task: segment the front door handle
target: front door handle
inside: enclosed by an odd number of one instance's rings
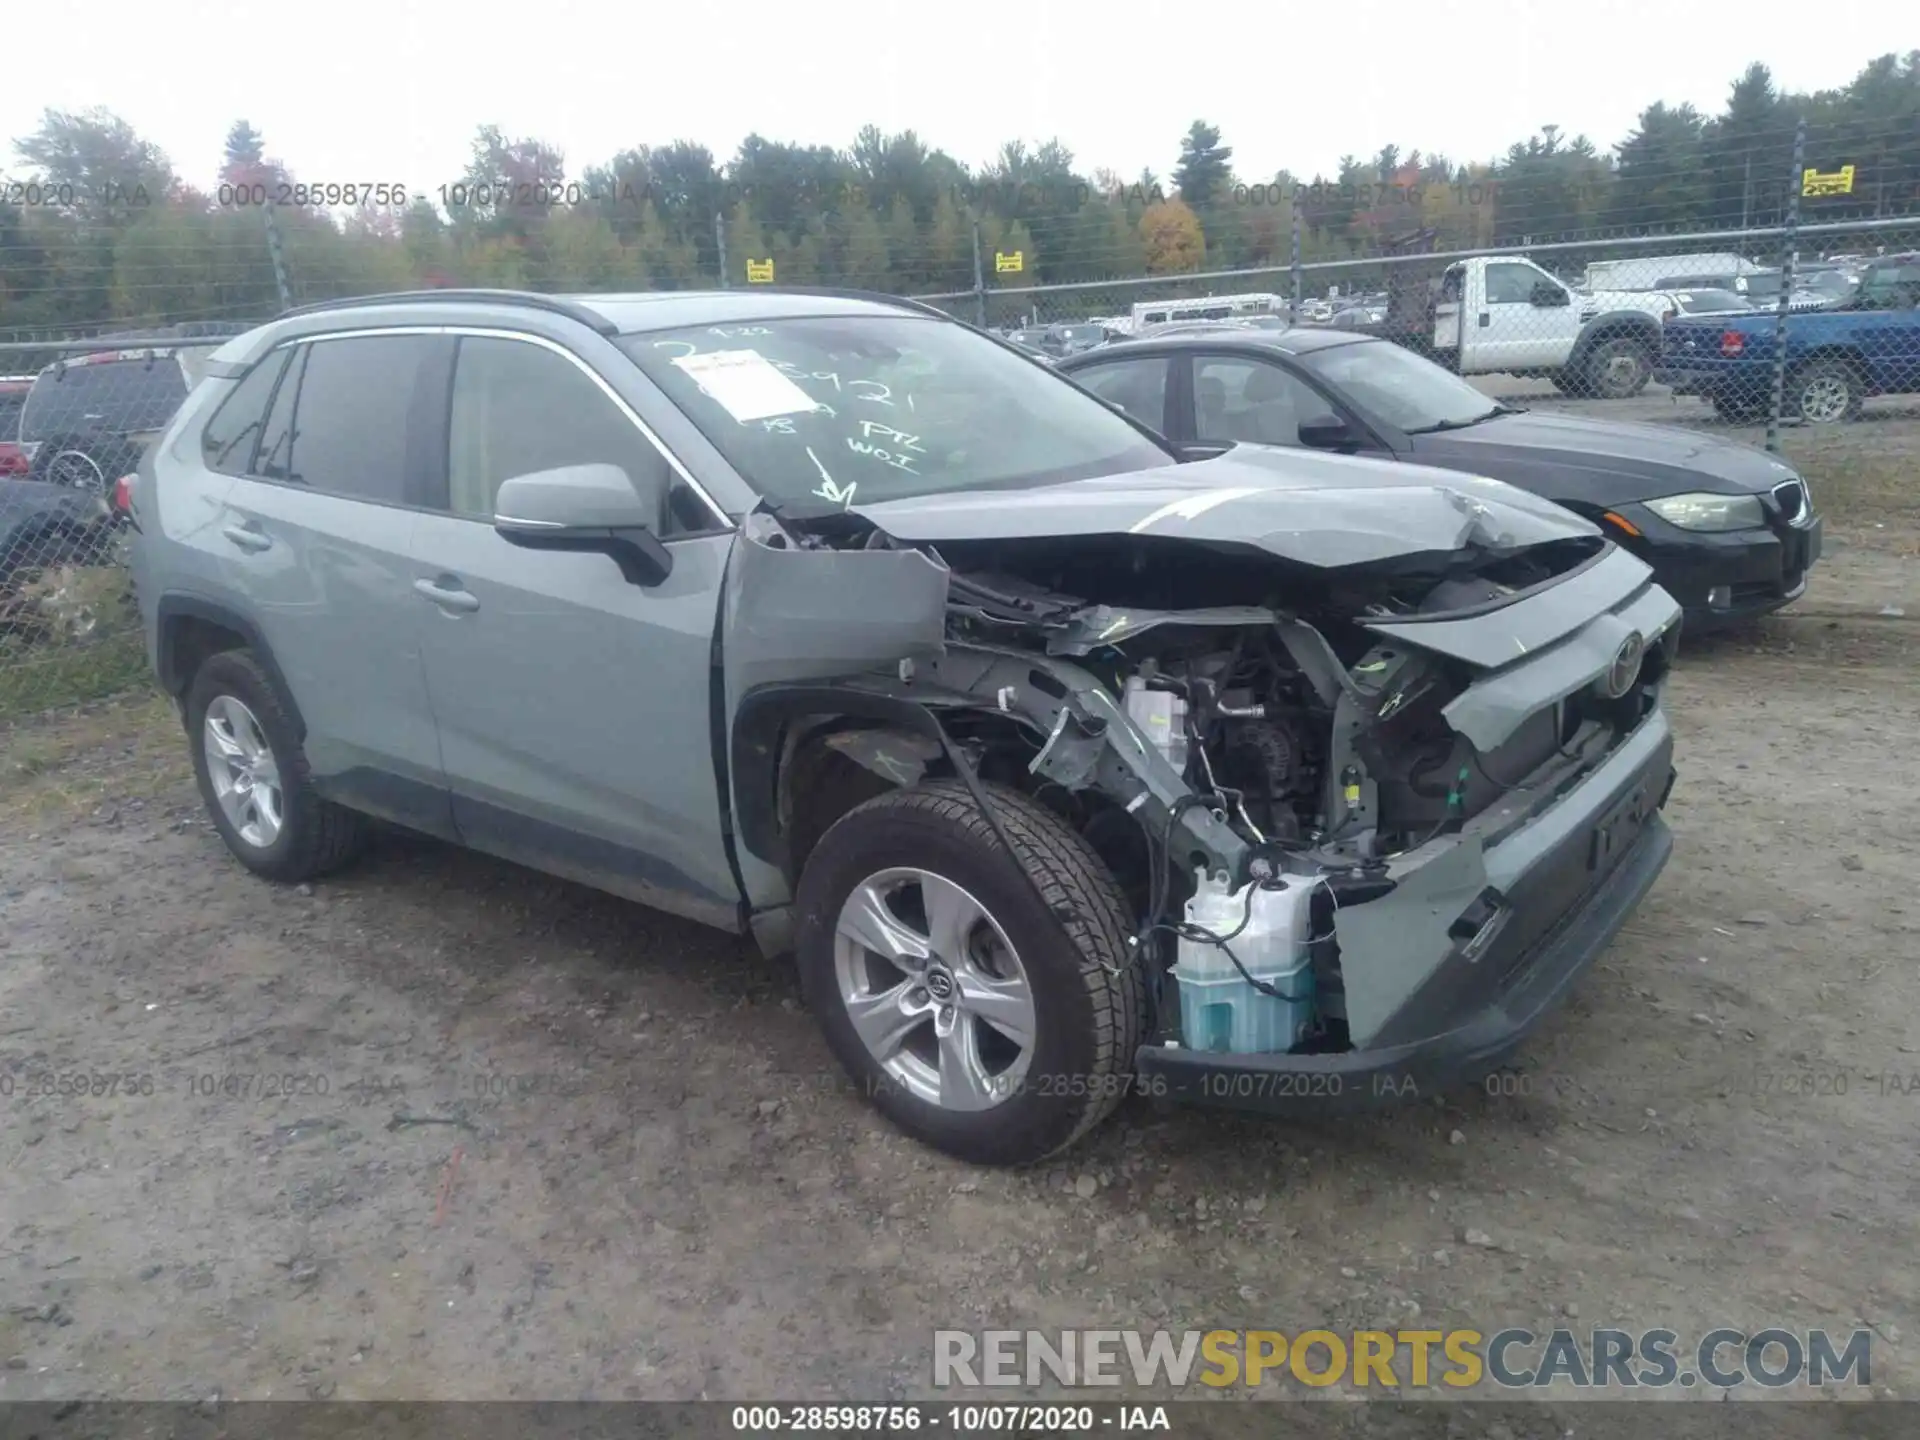
[[[239,548],[254,553],[259,553],[271,548],[273,541],[265,534],[251,526],[238,523],[231,523],[222,527],[222,534]]]
[[[1491,319],[1490,312],[1483,312],[1479,313],[1478,322],[1479,326],[1484,327],[1489,327]]]
[[[419,594],[446,610],[470,613],[478,610],[480,603],[477,597],[458,587],[457,581],[448,585],[436,580],[420,579],[413,582],[413,589]]]

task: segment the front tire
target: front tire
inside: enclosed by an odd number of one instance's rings
[[[1628,335],[1601,341],[1588,358],[1584,367],[1587,393],[1601,399],[1626,399],[1638,395],[1650,380],[1654,363],[1653,356],[1646,344]]]
[[[841,1065],[881,1112],[912,1137],[970,1163],[1012,1165],[1036,1162],[1075,1143],[1110,1113],[1131,1086],[1134,1056],[1145,1029],[1145,982],[1127,941],[1132,928],[1119,885],[1085,840],[1050,811],[1011,788],[983,786],[1015,855],[1009,858],[966,787],[943,780],[882,794],[844,815],[813,848],[798,889],[797,955],[803,991]]]
[[[188,689],[184,712],[197,783],[211,819],[234,856],[255,873],[275,881],[296,882],[316,878],[349,863],[363,848],[366,832],[363,817],[325,800],[313,789],[295,727],[263,667],[246,651],[215,653],[201,665]]]

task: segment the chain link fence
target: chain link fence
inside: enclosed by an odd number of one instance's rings
[[[378,201],[308,186],[307,203],[277,203],[266,181],[129,209],[93,207],[72,187],[45,186],[41,209],[0,216],[0,724],[139,684],[146,667],[123,562],[129,533],[114,492],[197,380],[197,363],[222,339],[302,302],[428,286],[508,287],[556,292],[829,285],[917,296],[1050,359],[1186,327],[1338,330],[1393,341],[1515,403],[1579,406],[1593,415],[1729,426],[1774,448],[1796,427],[1842,426],[1920,404],[1920,149],[1906,120],[1770,124],[1732,143],[1729,119],[1690,149],[1652,150],[1651,113],[1612,159],[1548,133],[1488,168],[1392,157],[1332,184],[1223,184],[1202,204],[1150,187],[1049,176],[905,187],[733,175],[663,191],[657,178],[590,171],[582,183],[462,184]]]
[[[126,568],[127,525],[115,508],[116,482],[138,464],[142,448],[172,416],[192,383],[178,350],[140,347],[127,339],[68,341],[30,350],[16,340],[0,356],[0,506],[0,723],[121,691],[140,681],[144,659]]]

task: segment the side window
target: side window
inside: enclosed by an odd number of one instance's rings
[[[1868,270],[1859,290],[1858,309],[1895,310],[1914,308],[1920,303],[1920,265],[1899,264],[1874,267]]]
[[[1094,366],[1074,372],[1074,379],[1137,421],[1157,431],[1165,431],[1165,401],[1168,360],[1164,357],[1142,357]]]
[[[595,382],[574,362],[533,343],[472,337],[461,339],[454,373],[449,444],[449,508],[457,515],[491,520],[499,484],[510,477],[571,465],[601,463],[617,465],[631,478],[671,483],[671,470],[662,454]]]
[[[1437,296],[1438,303],[1458,303],[1463,299],[1464,271],[1458,267],[1452,267],[1442,276]]]
[[[1206,356],[1196,361],[1194,381],[1196,436],[1201,441],[1231,441],[1281,446],[1298,446],[1300,424],[1340,418],[1317,392],[1279,365],[1262,360]]]
[[[261,361],[242,378],[206,424],[202,432],[202,458],[208,468],[222,474],[249,474],[275,384],[288,359],[286,351],[276,351]]]
[[[1544,278],[1530,266],[1508,263],[1488,264],[1486,271],[1487,302],[1491,304],[1530,304],[1534,288]]]
[[[303,346],[297,389],[284,413],[277,402],[269,419],[270,437],[262,449],[260,473],[320,490],[391,504],[410,504],[408,424],[417,383],[438,342],[431,336],[379,336],[318,341]],[[295,388],[289,383],[281,387],[282,396]]]

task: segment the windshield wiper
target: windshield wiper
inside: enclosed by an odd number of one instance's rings
[[[1497,404],[1485,412],[1473,418],[1461,420],[1450,419],[1438,421],[1433,424],[1408,430],[1406,434],[1426,434],[1470,428],[1502,415],[1525,413],[1522,409],[1501,404]]]

